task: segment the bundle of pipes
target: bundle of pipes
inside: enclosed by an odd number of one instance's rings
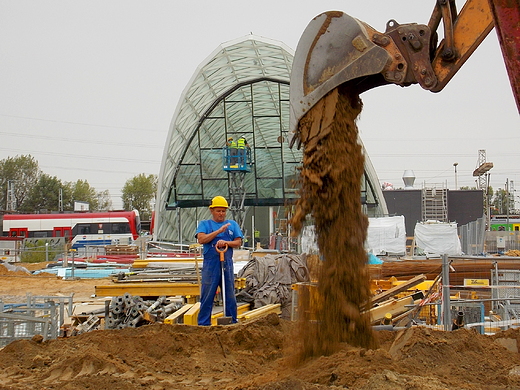
[[[136,327],[148,323],[153,323],[158,321],[162,321],[169,315],[178,309],[182,306],[182,302],[170,302],[164,297],[160,297],[154,301],[145,301],[140,297],[126,293],[122,296],[112,298],[105,320],[105,329],[120,329],[128,327]]]
[[[145,282],[162,282],[166,281],[171,282],[198,282],[198,277],[197,272],[199,271],[194,265],[193,263],[149,263],[145,269],[134,269],[129,272],[122,272],[114,275],[114,281],[119,283],[140,281]]]

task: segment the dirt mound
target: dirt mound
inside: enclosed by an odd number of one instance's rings
[[[194,327],[182,325],[154,325],[118,330],[94,331],[70,338],[42,342],[38,339],[13,342],[0,351],[0,389],[136,389],[145,386],[151,389],[309,389],[340,388],[361,389],[419,389],[515,389],[520,387],[520,357],[516,351],[520,330],[510,330],[494,336],[486,336],[464,329],[451,332],[434,331],[426,328],[412,328],[398,332],[375,332],[380,347],[374,351],[345,344],[334,354],[313,359],[295,366],[293,342],[297,328],[295,323],[281,320],[274,314],[255,321],[224,327]]]

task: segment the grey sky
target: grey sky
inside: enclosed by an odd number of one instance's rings
[[[64,181],[86,180],[98,190],[109,189],[115,207],[121,207],[120,191],[126,180],[140,173],[158,174],[167,132],[179,98],[198,65],[222,43],[251,33],[283,42],[294,49],[307,24],[315,15],[328,10],[341,10],[383,32],[387,21],[427,23],[435,1],[374,0],[352,1],[277,1],[247,2],[235,0],[204,1],[100,1],[0,0],[0,159],[28,153],[37,159],[43,171]],[[361,136],[381,182],[388,181],[401,188],[403,171],[413,169],[417,187],[425,183],[447,183],[449,188],[454,188],[454,162],[458,162],[458,186],[475,186],[472,172],[476,168],[479,149],[486,149],[488,161],[495,163],[491,173],[491,186],[502,189],[507,178],[520,190],[520,121],[494,29],[476,52],[442,92],[433,94],[415,86],[404,88],[391,85],[369,91],[362,95],[364,107],[359,124]]]

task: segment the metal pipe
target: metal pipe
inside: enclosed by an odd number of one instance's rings
[[[451,329],[451,318],[450,297],[449,274],[449,262],[447,254],[443,254],[442,257],[442,316],[443,320],[444,330],[447,331]]]

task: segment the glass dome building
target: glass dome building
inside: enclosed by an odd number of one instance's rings
[[[288,146],[289,116],[289,84],[293,55],[293,51],[282,43],[261,37],[250,35],[220,45],[197,69],[182,94],[172,120],[167,138],[159,174],[154,226],[154,240],[188,244],[195,242],[194,234],[198,221],[210,217],[208,206],[213,196],[222,195],[230,202],[231,215],[242,227],[246,236],[265,247],[274,233],[287,234],[290,227],[287,223],[297,192],[299,172],[303,151]],[[364,210],[368,216],[382,216],[387,214],[383,196],[374,170],[365,152],[365,172],[361,194]],[[235,141],[244,136],[249,146],[247,165],[230,165],[226,144],[230,137]]]

